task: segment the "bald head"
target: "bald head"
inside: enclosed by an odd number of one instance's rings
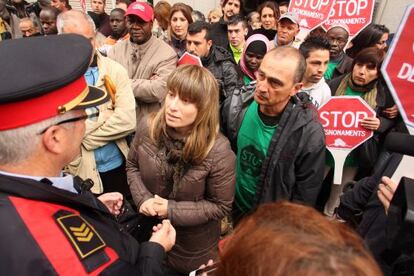
[[[80,11],[75,10],[71,10],[62,13],[58,15],[57,20],[57,26],[59,34],[66,33],[75,33],[84,35],[75,30],[79,29],[87,29],[91,32],[95,34],[96,28],[94,23],[91,17],[87,14]],[[86,38],[90,39],[89,37]]]
[[[305,59],[302,55],[299,50],[293,47],[289,46],[280,46],[269,51],[265,56],[265,58],[267,58],[271,60],[276,63],[281,60],[286,59],[290,60],[295,69],[293,83],[300,83],[303,78],[303,76],[306,70],[306,63]]]

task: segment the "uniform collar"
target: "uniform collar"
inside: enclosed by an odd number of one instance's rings
[[[69,175],[63,175],[63,172],[60,177],[51,177],[35,176],[31,176],[22,174],[18,174],[10,173],[3,171],[0,170],[0,174],[1,174],[14,177],[30,179],[37,181],[44,182],[48,182],[45,179],[51,182],[51,186],[68,191],[72,192],[73,193],[78,193],[74,187],[73,176]]]

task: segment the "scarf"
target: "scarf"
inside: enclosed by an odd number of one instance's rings
[[[245,56],[248,48],[254,42],[263,42],[265,45],[266,49],[265,53],[270,50],[270,42],[264,35],[260,34],[254,34],[248,38],[244,46],[243,52],[239,63],[241,69],[243,73],[249,77],[250,79],[255,80],[256,78],[254,74],[256,72],[252,72],[247,68]]]
[[[183,150],[185,143],[185,139],[175,139],[171,138],[164,133],[161,137],[159,146],[161,150],[159,156],[161,163],[161,172],[164,178],[166,185],[168,194],[169,194],[168,198],[175,198],[178,191],[180,187],[180,183],[182,179],[185,174],[189,169],[191,165],[183,160]]]
[[[377,97],[377,79],[374,80],[364,86],[360,86],[356,84],[352,81],[351,74],[353,73],[348,73],[341,81],[336,91],[335,96],[344,96],[346,91],[347,87],[349,87],[354,91],[358,92],[362,92],[364,93],[362,97],[373,109],[375,109],[377,105],[376,99]]]

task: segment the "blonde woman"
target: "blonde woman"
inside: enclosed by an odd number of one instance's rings
[[[159,112],[141,121],[138,125],[135,139],[129,153],[127,164],[127,175],[132,195],[140,213],[146,216],[147,220],[169,218],[176,229],[177,233],[176,245],[168,255],[168,265],[174,275],[187,274],[209,260],[216,257],[220,231],[220,220],[230,213],[234,194],[235,176],[235,156],[228,141],[219,131],[219,117],[218,86],[214,77],[207,69],[193,65],[184,65],[177,68],[170,76],[167,82],[168,93],[163,106]]]

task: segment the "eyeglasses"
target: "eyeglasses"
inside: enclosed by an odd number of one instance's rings
[[[62,125],[62,124],[75,122],[88,119],[91,119],[99,116],[99,111],[97,108],[94,113],[86,114],[82,116],[70,118],[70,119],[63,120],[47,127],[38,133],[38,135],[40,135],[44,134],[47,130],[48,129],[53,126]]]

